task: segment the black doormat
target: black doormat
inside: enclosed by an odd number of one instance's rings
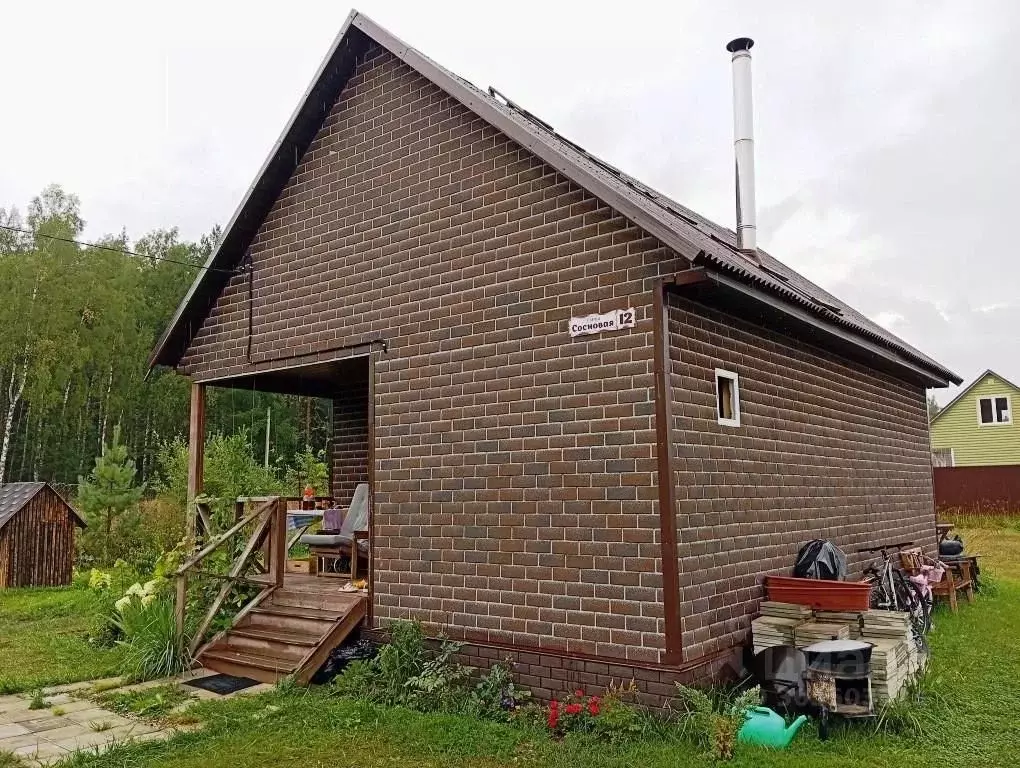
[[[225,695],[249,688],[259,684],[258,680],[224,674],[216,674],[205,677],[193,679],[185,682],[185,685],[202,689],[221,695]]]

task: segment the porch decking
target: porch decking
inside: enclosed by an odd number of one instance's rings
[[[307,683],[333,650],[357,627],[367,614],[368,598],[364,592],[343,592],[339,580],[289,572],[284,575],[283,584],[241,616],[232,627],[199,652],[196,662],[219,672],[273,683],[292,674],[300,685]]]

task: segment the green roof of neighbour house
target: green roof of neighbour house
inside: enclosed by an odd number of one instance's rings
[[[989,368],[964,389],[931,420],[930,427],[931,445],[934,450],[952,450],[953,466],[972,466],[1020,464],[1020,424],[1013,414],[1014,408],[1020,407],[1020,388]],[[981,424],[980,399],[1007,397],[1009,408],[1008,421]]]

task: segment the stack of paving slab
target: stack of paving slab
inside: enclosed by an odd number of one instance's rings
[[[809,607],[794,604],[766,601],[760,605],[761,616],[752,622],[752,631],[754,650],[756,654],[767,648],[775,646],[791,646],[795,644],[794,632],[796,627],[811,620],[812,612]]]
[[[816,621],[809,621],[797,626],[794,630],[795,645],[801,649],[822,641],[848,639],[850,638],[850,630],[848,624],[829,623]]]
[[[896,698],[927,661],[919,652],[913,638],[908,615],[900,612],[877,610],[862,611],[813,611],[805,606],[767,601],[761,604],[761,616],[752,622],[753,641],[755,653],[777,645],[795,646],[801,649],[816,642],[835,639],[859,639],[873,645],[871,665],[872,695],[875,702],[880,703]]]

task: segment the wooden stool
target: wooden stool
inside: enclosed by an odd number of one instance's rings
[[[958,603],[957,592],[963,591],[969,603],[974,603],[973,579],[970,560],[961,560],[957,562],[943,563],[946,569],[945,575],[942,581],[931,585],[934,596],[947,600],[952,612],[958,612]]]

